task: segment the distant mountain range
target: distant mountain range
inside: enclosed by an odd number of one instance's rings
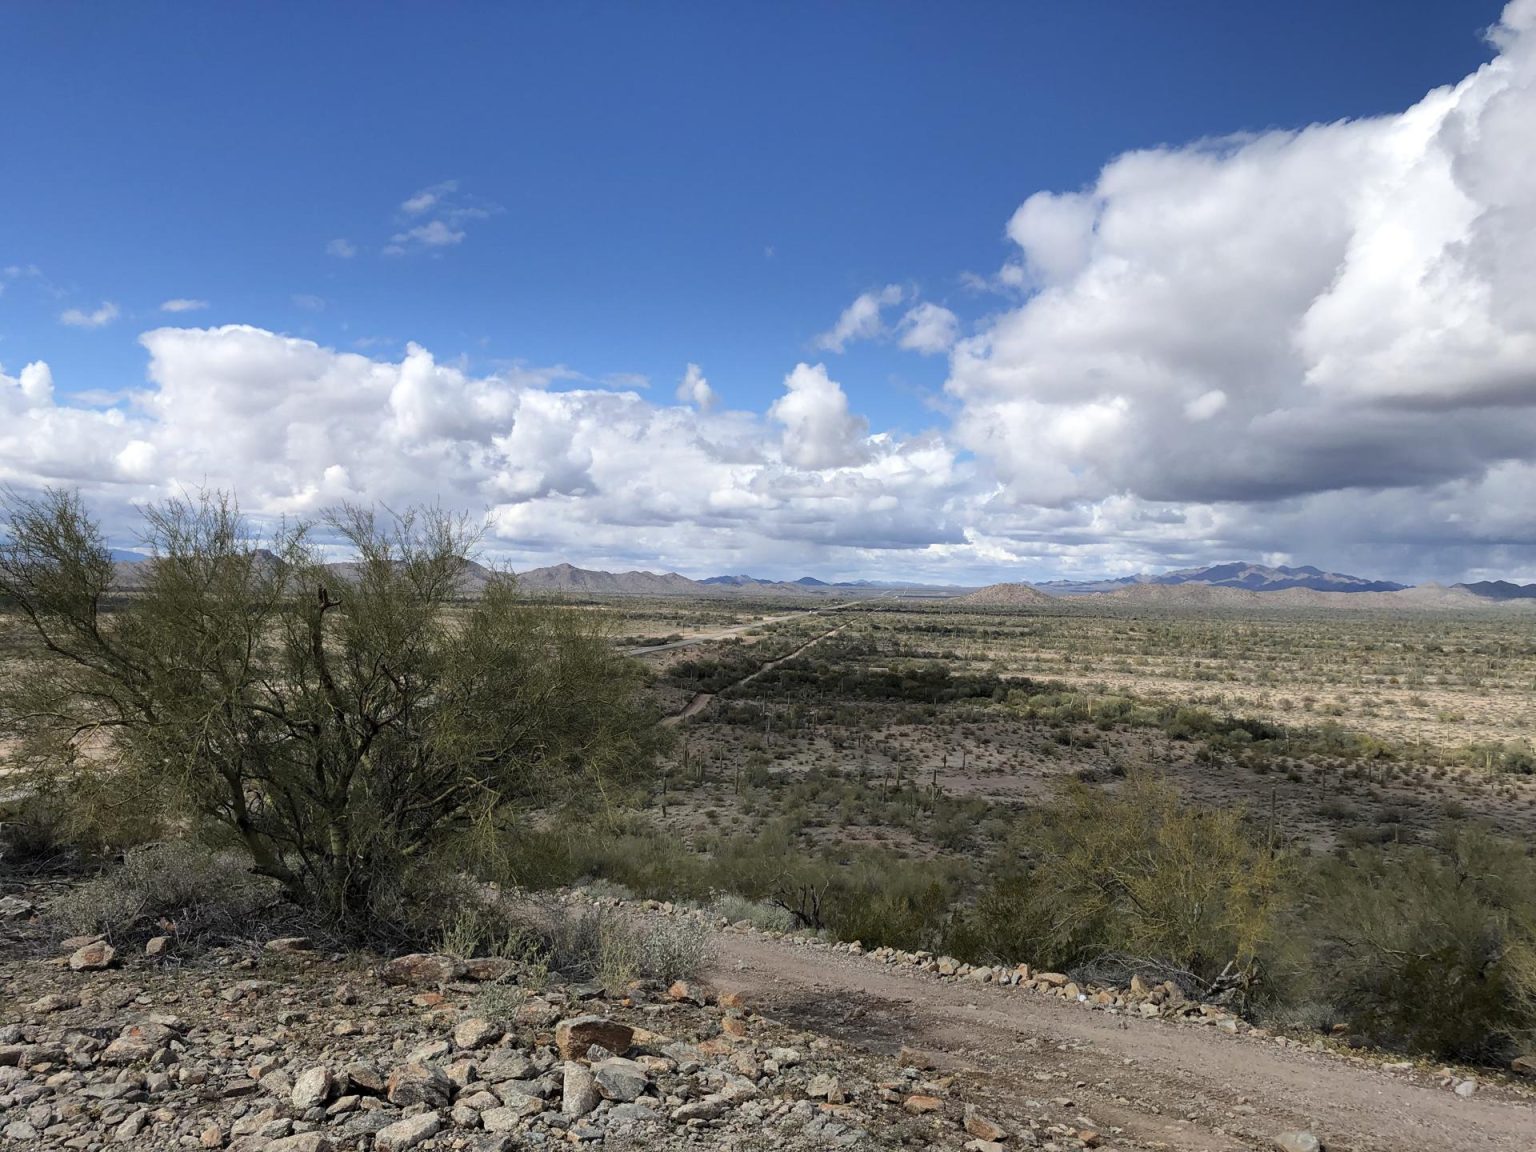
[[[931,595],[967,591],[963,588],[862,580],[834,584],[809,576],[790,581],[775,581],[744,575],[714,577],[697,581],[674,572],[631,571],[618,573],[580,568],[567,563],[521,571],[515,577],[519,588],[526,592],[578,596],[635,596],[730,595],[745,591],[804,596],[865,595],[888,590],[928,591]],[[142,589],[151,558],[137,552],[113,550],[112,555],[117,567],[114,583],[120,590]],[[475,596],[494,575],[494,570],[471,560],[465,560],[459,588],[463,595]],[[352,580],[357,564],[343,561],[324,566],[342,581]],[[263,551],[263,559],[276,563],[276,557]]]
[[[1140,574],[1122,578],[1091,581],[1054,581],[1041,583],[1036,586],[1054,595],[1077,595],[1112,592],[1124,587],[1147,584],[1165,586],[1194,585],[1235,588],[1258,592],[1271,592],[1294,588],[1333,592],[1392,592],[1404,590],[1408,585],[1388,581],[1370,580],[1345,574],[1326,572],[1311,566],[1293,567],[1272,567],[1241,562],[1233,562],[1199,568],[1185,569],[1157,575]]]
[[[515,575],[520,588],[529,592],[575,596],[639,596],[732,595],[747,592],[801,597],[870,595],[902,592],[934,598],[956,596],[969,604],[998,607],[1040,605],[1052,598],[1101,597],[1134,603],[1191,606],[1257,604],[1312,606],[1337,604],[1363,608],[1470,607],[1515,601],[1536,601],[1536,583],[1523,585],[1501,580],[1443,586],[1428,584],[1417,587],[1326,571],[1310,566],[1286,567],[1233,562],[1154,575],[1146,574],[1111,579],[997,584],[982,588],[866,580],[830,583],[811,576],[781,582],[738,573],[695,580],[674,572],[631,571],[618,573],[580,568],[567,563],[532,569]],[[117,568],[116,586],[125,590],[141,587],[149,558],[133,551],[113,550]],[[493,575],[493,569],[465,560],[460,592],[473,597]],[[356,566],[350,562],[326,565],[342,581],[350,578]]]
[[[1456,589],[1461,589],[1483,598],[1500,601],[1523,599],[1536,599],[1536,583],[1522,585],[1501,581],[1485,581],[1453,585]]]
[[[778,581],[742,574],[710,577],[697,581],[699,585],[730,587],[796,587],[807,589],[942,589],[965,590],[958,586],[925,584],[912,582],[859,580],[830,583],[814,577],[805,576],[792,581]]]
[[[662,596],[680,595],[699,591],[698,583],[675,572],[658,574],[647,571],[632,571],[621,573],[582,569],[566,563],[535,569],[516,574],[518,589],[533,592],[597,595],[639,595]]]

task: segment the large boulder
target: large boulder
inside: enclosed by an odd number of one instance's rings
[[[381,1129],[375,1134],[373,1147],[376,1152],[405,1152],[416,1147],[437,1134],[441,1128],[441,1120],[436,1112],[427,1112],[405,1118]]]
[[[622,1103],[631,1102],[643,1095],[650,1083],[649,1075],[644,1067],[635,1061],[620,1057],[615,1057],[593,1064],[591,1071],[599,1094],[605,1099]]]
[[[456,1048],[462,1051],[471,1051],[485,1047],[499,1040],[503,1034],[503,1030],[498,1026],[483,1018],[471,1017],[459,1022],[453,1031],[453,1041]]]
[[[329,1068],[321,1065],[309,1068],[300,1074],[295,1081],[290,1097],[293,1108],[301,1115],[310,1109],[324,1105],[330,1097],[334,1084],[333,1078]]]

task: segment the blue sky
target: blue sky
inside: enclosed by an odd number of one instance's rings
[[[813,566],[841,575],[1027,572],[1169,564],[1263,544],[1201,519],[1194,505],[1228,510],[1260,493],[1277,533],[1266,554],[1395,565],[1394,574],[1434,574],[1409,539],[1382,540],[1373,555],[1328,538],[1320,520],[1272,501],[1417,489],[1418,478],[1389,467],[1311,486],[1262,477],[1118,476],[1079,489],[1029,472],[967,423],[991,386],[964,375],[948,342],[923,354],[901,348],[901,318],[919,303],[948,309],[962,338],[990,333],[1050,288],[1037,245],[1004,234],[1011,217],[1032,194],[1090,191],[1122,154],[1199,155],[1199,140],[1397,116],[1499,54],[1481,33],[1501,18],[1499,3],[1124,4],[914,4],[10,5],[0,8],[10,93],[0,132],[8,176],[0,193],[0,366],[47,363],[54,403],[168,423],[166,410],[119,394],[146,386],[146,330],[242,325],[399,366],[412,342],[470,381],[514,378],[557,390],[639,390],[646,420],[668,405],[689,363],[701,366],[722,411],[755,414],[754,436],[820,436],[820,450],[779,452],[798,472],[841,475],[931,431],[951,453],[926,523],[886,524],[858,546],[839,545],[842,507],[801,505],[779,521],[731,525],[669,497],[633,516],[592,502],[606,484],[565,439],[575,480],[465,480],[447,498],[496,506],[558,499],[616,531],[579,560],[713,566],[712,559]],[[153,427],[137,437],[161,465],[79,476],[124,506],[193,475]],[[1185,515],[1185,544],[1095,526],[1111,499]],[[509,555],[567,552],[584,536],[562,538],[525,508],[500,520]],[[771,412],[800,363],[823,365],[844,406],[818,382],[801,426]],[[860,293],[888,293],[879,323],[838,351],[823,338]],[[1448,567],[1526,564],[1524,529],[1504,526]],[[1424,483],[1472,480],[1509,458],[1500,446],[1477,447],[1461,470],[1426,470]],[[67,466],[0,459],[20,483],[71,480]],[[286,491],[262,491],[257,506],[302,508],[306,461]],[[338,456],[353,495],[394,498]],[[1085,408],[1052,443],[1080,452]],[[329,434],[287,423],[273,443]],[[1087,477],[1097,464],[1063,459],[1063,475]],[[1112,208],[1121,193],[1107,183],[1094,195]]]

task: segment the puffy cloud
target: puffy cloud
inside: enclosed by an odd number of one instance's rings
[[[890,284],[879,290],[862,293],[842,312],[833,328],[817,337],[812,345],[819,349],[841,354],[848,344],[855,341],[874,339],[884,332],[881,316],[883,308],[899,305],[905,297],[905,291],[900,285]]]
[[[356,256],[358,250],[356,244],[345,238],[335,238],[328,242],[325,249],[327,255],[341,259],[351,259]]]
[[[950,309],[928,302],[913,303],[893,328],[886,325],[883,314],[885,309],[898,306],[912,299],[914,294],[897,284],[889,284],[878,290],[862,293],[841,313],[833,328],[815,338],[811,345],[817,349],[840,354],[853,342],[886,339],[895,336],[900,347],[927,355],[945,352],[953,346],[958,336],[959,319]]]
[[[677,399],[686,404],[690,404],[702,411],[707,411],[713,407],[716,401],[716,395],[697,364],[689,363],[676,391]]]
[[[207,309],[209,303],[205,300],[188,298],[174,298],[164,301],[160,306],[161,311],[172,313],[182,313]]]
[[[784,458],[797,467],[815,470],[845,467],[860,463],[868,455],[863,439],[868,429],[867,422],[849,411],[847,397],[838,383],[830,379],[825,366],[800,363],[784,380],[786,391],[770,408],[768,416],[784,425],[782,444]]]
[[[1111,161],[1087,190],[1031,195],[1006,230],[1019,252],[1000,278],[1026,295],[954,351],[947,389],[959,403],[954,436],[989,462],[1013,506],[1094,506],[1125,496],[1144,504],[1239,505],[1251,522],[1302,523],[1276,510],[1286,501],[1332,506],[1342,493],[1400,489],[1411,499],[1438,500],[1441,491],[1480,491],[1499,469],[1536,459],[1536,132],[1536,0],[1518,0],[1492,33],[1500,55],[1458,84],[1434,90],[1402,114],[1127,153]]]
[[[120,315],[119,307],[113,302],[105,302],[90,312],[75,308],[70,308],[59,315],[59,322],[67,326],[83,328],[99,328],[108,325]]]
[[[907,311],[898,325],[900,333],[899,346],[926,355],[947,352],[957,340],[959,327],[958,317],[947,308],[928,302],[922,302]]]

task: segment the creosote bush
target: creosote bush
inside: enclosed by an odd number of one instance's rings
[[[292,898],[337,919],[369,924],[411,903],[422,872],[503,842],[510,810],[616,787],[646,771],[665,733],[638,691],[644,671],[614,653],[596,614],[519,600],[512,579],[466,565],[479,533],[466,521],[432,508],[384,518],[367,509],[343,506],[315,524],[284,525],[260,543],[230,497],[169,500],[145,509],[143,536],[152,555],[132,587],[119,589],[105,537],[76,494],[50,490],[40,497],[7,496],[9,541],[0,551],[0,596],[22,616],[32,641],[0,681],[0,735],[17,742],[11,761],[37,789],[89,794],[95,781],[134,793],[143,812],[238,848],[257,874],[275,879]],[[353,555],[345,565],[324,565],[311,540],[321,529]],[[471,600],[464,597],[470,577],[484,577]]]

